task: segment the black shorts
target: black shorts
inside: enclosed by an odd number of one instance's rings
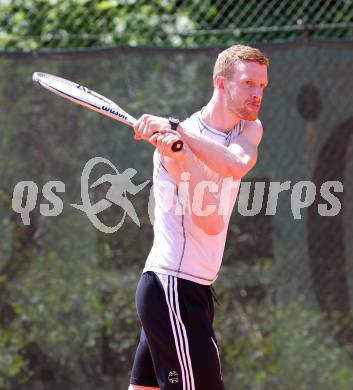
[[[168,275],[158,275],[152,272],[147,272],[142,275],[137,287],[136,300],[137,309],[142,325],[140,340],[136,353],[132,370],[130,383],[142,386],[153,387],[158,387],[162,390],[224,390],[218,347],[212,325],[214,312],[213,294],[210,287]]]

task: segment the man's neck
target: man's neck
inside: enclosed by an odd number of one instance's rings
[[[227,133],[233,129],[239,122],[240,118],[237,117],[232,113],[217,99],[214,94],[211,99],[208,103],[204,108],[202,112],[202,118],[205,123],[209,126],[217,130],[222,132]]]

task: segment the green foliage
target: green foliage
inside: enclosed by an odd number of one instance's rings
[[[147,45],[152,44],[171,44],[173,38],[169,36],[168,31],[174,23],[173,7],[170,2],[161,0],[152,2],[146,1],[119,1],[61,0],[49,1],[41,0],[29,1],[15,0],[9,3],[0,5],[0,47],[6,50],[16,49],[25,50],[37,50],[43,48],[73,48],[111,45],[116,44]]]
[[[270,284],[267,288],[266,294],[262,300],[252,298],[247,295],[246,289],[235,288],[243,282],[235,277],[237,273],[228,268],[223,273],[223,281],[219,283],[218,288],[221,304],[217,306],[216,315],[216,327],[223,357],[223,366],[227,388],[245,390],[309,390],[313,389],[334,390],[347,390],[353,388],[353,378],[351,374],[353,367],[351,357],[349,352],[353,345],[342,347],[334,336],[334,329],[341,329],[343,322],[348,322],[353,313],[342,318],[339,314],[328,316],[316,310],[311,309],[302,301],[290,301],[286,307],[282,307],[274,302],[275,293]],[[272,271],[272,267],[266,271],[265,267],[260,267],[263,279],[267,279]],[[228,287],[233,283],[233,288]]]
[[[298,0],[292,2],[283,1],[279,6],[277,1],[249,1],[225,2],[218,0],[191,0],[187,1],[147,0],[14,0],[0,2],[0,50],[29,50],[73,48],[120,45],[161,46],[219,46],[241,42],[269,42],[281,40],[289,40],[311,36],[317,38],[336,38],[353,39],[350,14],[352,7],[351,2],[328,2],[321,8],[309,2],[304,3]]]
[[[121,50],[98,55],[87,53],[44,55],[2,56],[1,68],[8,77],[0,79],[1,134],[0,141],[0,196],[1,248],[0,266],[0,389],[57,390],[125,389],[138,337],[139,325],[134,303],[134,291],[147,254],[152,242],[152,230],[146,210],[150,186],[133,201],[142,224],[140,229],[128,219],[118,234],[106,235],[98,232],[81,212],[68,205],[80,201],[80,176],[84,165],[92,156],[105,156],[121,170],[131,166],[137,169],[136,184],[151,178],[152,147],[140,142],[134,142],[130,129],[33,87],[31,77],[33,71],[42,70],[72,79],[119,101],[136,116],[144,111],[164,115],[175,113],[182,118],[199,108],[210,96],[212,85],[210,78],[215,51],[160,51],[157,58],[154,50]],[[235,217],[231,224],[222,272],[215,286],[222,304],[216,306],[215,328],[220,346],[227,389],[246,390],[352,390],[352,338],[348,337],[353,321],[348,312],[325,315],[309,299],[312,287],[309,279],[293,292],[294,281],[302,280],[302,273],[288,273],[287,263],[292,258],[298,268],[303,262],[302,237],[289,237],[286,229],[295,231],[296,225],[280,213],[276,230],[255,218]],[[48,180],[60,180],[66,183],[63,214],[54,218],[40,216],[37,208],[31,214],[32,225],[26,228],[11,209],[12,191],[19,180],[34,180],[40,187]],[[268,160],[275,160],[264,168],[271,179],[272,170],[287,169],[292,160],[282,159],[279,149],[290,154],[289,145],[296,159],[296,142],[275,134],[276,142],[272,154],[267,144]],[[288,240],[299,248],[290,247],[290,253],[276,249],[276,253],[259,244],[275,239],[274,247]],[[272,105],[274,112],[272,134],[282,127],[278,105]],[[121,214],[113,208],[103,216],[106,223],[114,224]],[[283,65],[272,77],[281,80],[289,60],[285,58]],[[299,62],[293,73],[307,73],[305,63]],[[284,100],[279,84],[275,82],[279,100]],[[104,197],[107,189],[102,186],[96,197]],[[332,61],[332,54],[323,53],[328,62]],[[93,172],[92,183],[102,172]],[[102,12],[111,3],[101,4]],[[279,57],[285,52],[275,49]],[[292,48],[289,55],[292,64]]]
[[[10,385],[14,378],[19,382],[24,382],[28,379],[27,360],[22,356],[21,351],[26,342],[26,338],[21,328],[18,324],[15,324],[10,331],[1,330],[0,335],[0,388],[6,390],[10,388]]]
[[[2,331],[0,339],[0,376],[3,389],[9,388],[10,384],[26,382],[34,375],[23,353],[24,347],[34,339],[51,360],[59,363],[60,370],[66,374],[57,381],[67,383],[68,377],[75,381],[76,388],[93,389],[105,382],[102,374],[104,339],[108,339],[110,353],[118,370],[115,375],[122,375],[130,369],[139,329],[134,303],[134,292],[138,277],[138,269],[123,267],[119,270],[106,269],[105,259],[101,258],[101,265],[89,259],[62,259],[55,250],[34,263],[30,272],[22,276],[11,289],[12,300],[16,308],[17,319],[9,330]],[[353,387],[352,369],[353,365],[347,351],[339,346],[330,329],[337,322],[314,310],[307,308],[304,302],[290,302],[287,307],[281,307],[273,301],[274,295],[271,286],[267,287],[266,295],[262,300],[250,298],[244,289],[237,288],[236,269],[227,268],[217,286],[218,297],[221,303],[216,306],[216,320],[215,327],[221,350],[224,377],[227,388],[243,390],[309,390],[316,388],[327,390],[347,390]],[[262,272],[266,281],[273,269],[261,266],[257,269],[247,268],[250,273]],[[118,381],[124,389],[124,379]],[[103,246],[113,248],[106,241]]]

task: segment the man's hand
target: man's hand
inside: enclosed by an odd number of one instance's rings
[[[181,160],[185,158],[187,152],[185,142],[182,150],[175,152],[172,149],[172,145],[177,141],[182,139],[174,130],[170,130],[162,129],[157,133],[153,134],[148,141],[154,145],[158,150],[162,157],[169,157],[175,160]]]
[[[145,140],[153,144],[158,149],[161,156],[168,156],[175,160],[180,160],[185,158],[185,144],[182,150],[175,152],[172,151],[172,147],[175,142],[181,140],[181,137],[176,132],[172,130],[168,119],[147,114],[143,114],[137,121],[133,127],[135,134],[135,140]]]
[[[162,130],[171,130],[171,128],[168,119],[160,117],[147,114],[143,114],[137,121],[133,127],[135,134],[135,139],[140,140],[144,140],[149,141],[153,134]]]

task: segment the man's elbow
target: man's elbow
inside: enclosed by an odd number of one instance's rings
[[[254,158],[247,163],[234,165],[231,168],[228,176],[233,178],[231,179],[236,180],[240,180],[247,174],[252,170],[256,163],[257,159],[255,158]]]
[[[203,230],[203,232],[207,234],[208,235],[216,235],[220,234],[223,230],[225,226],[225,223],[222,217],[223,216],[216,215],[215,218],[208,219],[197,219],[196,224],[199,228]]]
[[[211,236],[217,235],[221,233],[223,229],[223,227],[209,226],[211,227],[204,228],[203,231],[208,235],[213,235]]]

